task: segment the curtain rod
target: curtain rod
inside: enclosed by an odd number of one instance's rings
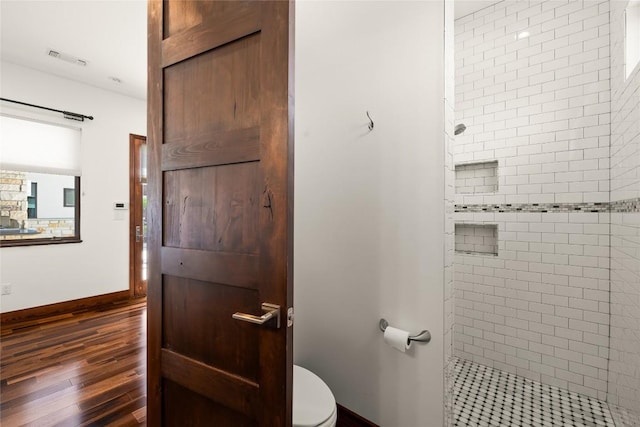
[[[27,103],[0,97],[0,100],[3,101],[14,103],[26,106],[42,109],[50,111],[57,112],[63,114],[64,118],[72,120],[80,121],[84,121],[85,118],[91,120],[95,117],[76,113],[60,110],[55,109]]]

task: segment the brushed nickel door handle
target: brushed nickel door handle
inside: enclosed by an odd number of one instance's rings
[[[255,315],[237,312],[232,315],[233,319],[239,320],[260,325],[263,325],[270,321],[270,320],[275,319],[276,325],[276,329],[280,327],[280,306],[275,304],[266,303],[262,303],[261,307],[264,314],[261,316],[255,316]]]

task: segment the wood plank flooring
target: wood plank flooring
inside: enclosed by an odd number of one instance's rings
[[[94,309],[42,319],[2,325],[0,345],[0,423],[3,427],[34,426],[135,426],[146,424],[146,300],[137,300]]]

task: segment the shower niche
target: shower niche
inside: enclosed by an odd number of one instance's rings
[[[460,164],[455,165],[455,194],[461,194],[497,193],[498,189],[498,160]]]
[[[473,254],[494,256],[498,256],[498,233],[497,224],[479,224],[457,223],[455,226],[455,252],[465,254]]]

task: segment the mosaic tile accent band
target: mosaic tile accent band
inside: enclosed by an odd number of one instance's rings
[[[640,198],[635,198],[612,202],[571,203],[517,204],[481,204],[455,205],[454,212],[471,212],[476,213],[493,212],[519,213],[517,212],[538,213],[552,212],[555,213],[581,212],[590,213],[621,213],[640,212]]]
[[[627,199],[618,201],[610,202],[609,204],[610,208],[610,212],[619,213],[623,213],[640,212],[640,198],[635,198],[633,199]]]

